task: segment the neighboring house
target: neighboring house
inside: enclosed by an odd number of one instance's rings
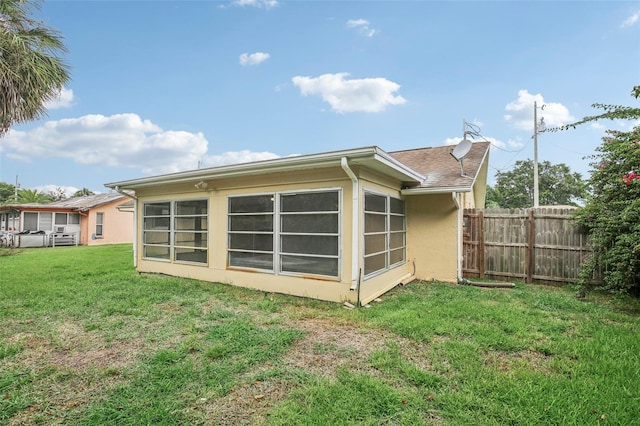
[[[366,304],[396,286],[417,279],[432,279],[454,282],[461,276],[463,209],[484,206],[488,163],[489,142],[473,143],[464,161],[464,177],[459,163],[451,154],[452,146],[418,149],[387,153],[376,146],[211,168],[111,183],[105,185],[117,191],[136,191],[135,211],[134,263],[140,272],[159,273],[325,300]]]
[[[131,211],[124,211],[120,206],[125,204],[132,199],[120,193],[109,193],[70,198],[46,204],[33,203],[29,204],[9,204],[0,206],[0,231],[11,233],[14,247],[34,247],[60,245],[92,245],[122,243],[131,243],[133,239],[133,215]]]

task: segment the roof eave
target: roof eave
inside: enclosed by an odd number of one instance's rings
[[[402,189],[401,192],[402,195],[417,195],[440,194],[445,194],[457,192],[470,192],[472,191],[471,187],[467,186],[459,186],[455,187],[438,187],[430,188],[424,187],[410,188]]]

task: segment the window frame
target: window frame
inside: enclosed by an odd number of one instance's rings
[[[209,237],[210,199],[198,197],[185,199],[158,200],[143,202],[142,207],[142,224],[141,228],[142,236],[142,259],[146,260],[164,262],[194,265],[195,266],[208,266],[209,262]],[[178,214],[177,209],[179,203],[195,202],[206,202],[205,213],[185,214]],[[184,234],[191,232],[203,236],[200,241],[204,241],[204,245],[200,247],[196,247],[195,243],[192,245],[182,243],[177,245],[176,234]],[[205,229],[178,229],[178,219],[187,219],[190,218],[196,218],[205,221]],[[191,249],[204,252],[204,262],[193,260],[177,259],[182,249]],[[166,204],[168,207],[168,214],[147,214],[147,207],[154,205],[161,206]],[[147,249],[154,248],[167,249],[167,257],[161,256],[153,256],[147,255]],[[154,234],[158,235],[167,234],[167,242],[148,242],[146,237]],[[167,222],[166,228],[161,226],[155,229],[151,228],[147,229],[147,223],[152,223],[158,219],[160,223]]]
[[[363,213],[363,267],[365,280],[375,277],[402,265],[406,264],[407,236],[406,200],[388,194],[366,189],[364,192]],[[378,236],[384,236],[384,241],[383,248],[367,254],[367,243],[368,237],[375,237]],[[384,198],[384,211],[372,210],[367,210],[367,196],[371,196]],[[384,218],[384,230],[379,230],[367,231],[367,221],[368,217],[377,217],[375,216]],[[370,259],[384,255],[384,267],[367,272],[367,259]],[[392,200],[402,201],[402,213],[392,211]],[[392,253],[402,250],[402,259],[392,263]],[[391,218],[402,218],[402,222],[401,229],[393,229],[392,225],[396,220]],[[401,235],[402,244],[397,246],[392,246],[393,236]]]
[[[100,239],[104,238],[104,212],[96,212],[95,230],[95,234],[94,234],[96,239]],[[100,231],[97,230],[100,229]]]
[[[342,188],[338,187],[294,190],[230,195],[227,198],[227,264],[230,269],[246,270],[284,276],[305,277],[313,277],[340,281],[342,270],[342,253],[341,246],[343,230],[343,204]],[[308,215],[312,214],[321,215],[335,215],[337,219],[337,232],[301,232],[283,231],[283,221],[288,217]],[[336,211],[326,210],[283,211],[283,198],[298,195],[318,194],[321,193],[335,193],[337,198]],[[283,252],[284,238],[297,236],[320,237],[336,238],[336,245],[335,254],[327,254],[292,252]],[[313,272],[306,272],[286,270],[284,266],[284,257],[292,257],[315,259],[336,259],[336,275]],[[273,201],[273,207],[271,212],[257,212],[231,213],[231,200],[241,198],[259,197],[261,196],[270,196]],[[272,235],[271,250],[256,250],[231,248],[231,239],[233,235],[244,234]],[[271,231],[231,230],[232,217],[246,215],[248,216],[262,214],[266,216],[271,216]],[[233,252],[242,252],[260,254],[272,254],[271,268],[263,268],[247,266],[232,265],[231,256]]]

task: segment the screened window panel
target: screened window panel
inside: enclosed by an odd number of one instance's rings
[[[80,215],[75,213],[73,213],[69,215],[69,224],[79,224],[80,222]]]
[[[243,231],[266,232],[273,232],[273,215],[242,215],[240,216],[229,216],[229,231]]]
[[[286,253],[308,254],[338,256],[338,236],[301,235],[286,235],[281,237],[281,252]]]
[[[182,217],[176,218],[175,223],[176,223],[175,230],[189,230],[200,231],[207,230],[207,217],[203,216],[198,216],[194,217]]]
[[[166,259],[166,260],[170,259],[170,248],[161,246],[144,246],[144,257],[151,258]]]
[[[229,213],[259,213],[274,212],[274,195],[268,195],[233,197],[229,197]]]
[[[52,225],[53,218],[53,214],[50,212],[40,212],[39,219],[38,230],[49,231],[53,230],[53,223]]]
[[[180,201],[176,202],[176,215],[181,216],[188,215],[186,216],[207,215],[208,204],[207,200],[190,200],[186,201]]]
[[[38,213],[36,212],[26,212],[22,215],[24,219],[23,230],[28,231],[37,231],[38,229]]]
[[[164,202],[160,203],[149,203],[145,204],[144,211],[144,216],[166,216],[170,215],[170,202]]]
[[[402,231],[397,233],[391,233],[390,236],[389,240],[389,245],[390,249],[401,248],[399,247],[404,247],[405,243],[405,235]]]
[[[365,216],[365,233],[384,232],[386,231],[386,215],[366,213]]]
[[[151,244],[170,245],[170,232],[163,232],[151,231],[144,233],[144,244]]]
[[[68,218],[67,217],[67,213],[55,213],[55,225],[67,225]]]
[[[207,263],[207,251],[205,248],[204,250],[187,248],[175,248],[175,257],[177,261],[193,262],[198,263]]]
[[[144,219],[144,230],[170,230],[170,217],[148,217]]]
[[[386,261],[386,252],[381,254],[375,255],[369,257],[365,257],[364,264],[365,275],[368,275],[377,271],[383,270],[387,268]]]
[[[382,252],[386,250],[387,246],[386,241],[386,234],[375,234],[371,235],[365,235],[365,255]]]
[[[267,270],[273,270],[273,254],[269,253],[243,252],[229,251],[229,266],[251,268]]]
[[[405,204],[404,200],[399,199],[390,197],[390,213],[405,215]]]
[[[250,233],[242,234],[236,233],[229,235],[229,249],[238,250],[273,251],[273,234],[256,234]]]
[[[335,191],[330,192],[318,192],[291,194],[286,194],[281,196],[281,212],[337,212],[339,207],[339,193]]]
[[[338,277],[338,265],[339,263],[337,258],[326,258],[302,256],[283,255],[281,258],[281,268],[282,272],[300,273]]]
[[[365,211],[376,212],[383,212],[383,213],[387,211],[386,204],[386,198],[388,197],[374,194],[365,194]]]
[[[281,216],[281,232],[298,233],[339,233],[339,219],[338,214],[287,214]]]
[[[405,259],[405,250],[403,249],[396,249],[398,250],[394,250],[390,251],[390,264],[393,265],[404,261]]]
[[[175,239],[174,244],[177,246],[186,246],[196,248],[203,248],[207,246],[207,233],[187,232],[175,232]]]
[[[405,229],[405,220],[404,216],[396,216],[392,215],[391,217],[390,215],[390,231],[404,231]]]

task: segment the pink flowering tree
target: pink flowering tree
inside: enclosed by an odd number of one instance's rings
[[[595,154],[591,156],[591,175],[589,179],[591,194],[587,199],[585,206],[576,213],[576,221],[590,233],[593,254],[582,266],[580,283],[582,294],[588,288],[594,276],[600,275],[604,282],[602,289],[615,293],[640,294],[640,125],[627,132],[609,130]],[[595,104],[594,106],[605,110],[604,114],[586,118],[565,128],[574,127],[579,124],[602,119],[640,119],[640,108]],[[640,86],[636,86],[632,93],[636,99],[640,99]]]

